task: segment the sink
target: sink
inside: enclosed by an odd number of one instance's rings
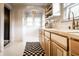
[[[79,36],[79,30],[69,30],[68,33],[71,34]]]
[[[60,30],[63,32],[74,33],[79,33],[79,30]]]
[[[74,30],[70,29],[72,30],[66,29],[55,29],[56,31],[67,32],[79,32],[79,30]]]
[[[79,36],[79,31],[74,31],[70,32],[67,33],[75,35]]]

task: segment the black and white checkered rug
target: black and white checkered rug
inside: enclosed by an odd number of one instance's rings
[[[44,56],[45,54],[45,53],[41,46],[39,42],[27,42],[26,45],[25,50],[23,54],[23,56]]]

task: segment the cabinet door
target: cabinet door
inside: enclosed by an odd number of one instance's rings
[[[75,56],[79,56],[79,40],[74,38],[71,38],[70,41],[69,47],[70,51],[70,55]]]
[[[50,56],[50,39],[45,37],[45,52],[47,56]]]
[[[60,47],[56,44],[53,42],[52,41],[53,49],[52,53],[53,51],[52,55],[55,56],[66,56],[67,54],[67,53],[64,49]]]
[[[53,56],[53,43],[54,42],[50,41],[50,55]]]
[[[44,35],[42,35],[42,41],[41,39],[42,45],[43,50],[45,50],[45,46],[44,39]]]
[[[42,45],[41,41],[42,39],[42,35],[43,34],[39,33],[39,40],[41,45]]]

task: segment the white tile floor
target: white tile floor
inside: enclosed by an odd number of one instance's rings
[[[14,41],[16,42],[13,42],[7,45],[4,49],[4,56],[22,56],[25,48],[25,44],[24,43],[19,41]]]
[[[4,56],[22,56],[25,48],[26,42],[38,42],[39,40],[39,34],[38,36],[39,32],[38,29],[30,29],[28,30],[29,29],[25,30],[27,32],[24,32],[23,41],[16,41],[16,40],[8,45],[4,48]]]

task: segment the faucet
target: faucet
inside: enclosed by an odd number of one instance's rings
[[[73,19],[72,28],[75,29],[75,24],[74,13],[72,11]]]
[[[69,12],[69,18],[67,19],[70,19],[70,14],[71,12],[73,16],[72,19],[73,17],[72,25],[72,29],[75,29],[75,24],[74,13],[70,11]]]

